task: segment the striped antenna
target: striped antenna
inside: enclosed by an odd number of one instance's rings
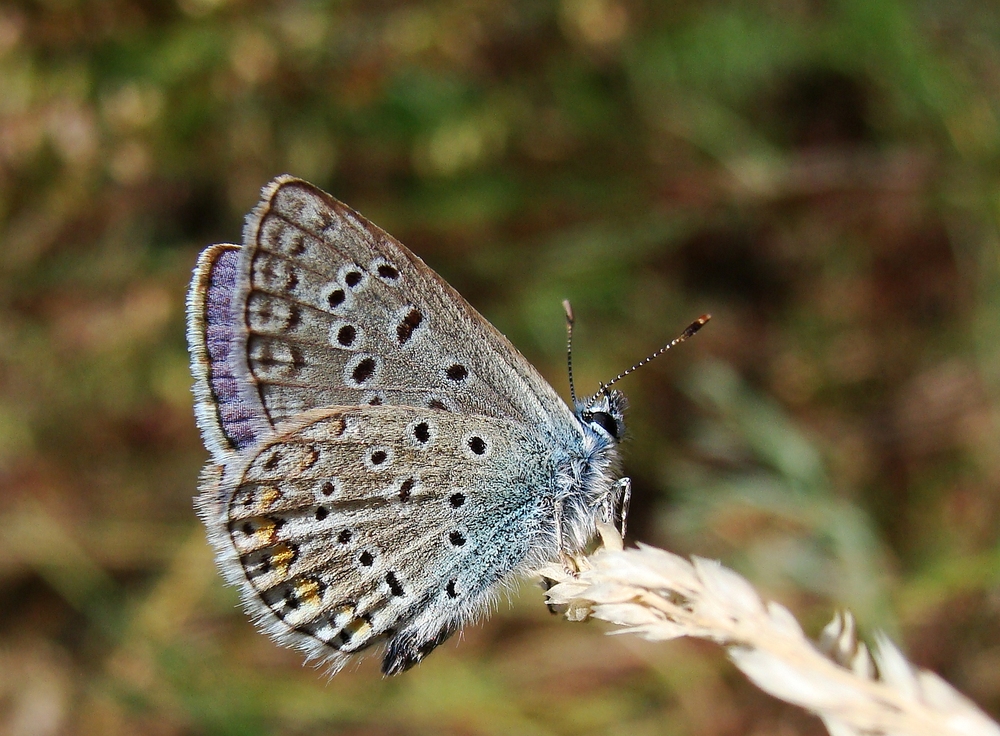
[[[632,366],[618,375],[608,383],[602,383],[600,388],[593,398],[608,389],[619,381],[660,356],[672,348],[688,339],[698,332],[711,318],[711,314],[705,314],[700,317],[690,324],[682,333],[660,349]]]
[[[574,407],[577,401],[575,391],[572,361],[572,340],[574,320],[574,316],[570,302],[568,299],[562,301],[565,312],[567,321],[567,362],[570,392]]]

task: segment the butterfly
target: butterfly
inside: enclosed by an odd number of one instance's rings
[[[354,654],[382,645],[382,672],[391,676],[412,667],[460,628],[485,614],[502,588],[522,573],[583,550],[596,534],[597,523],[623,514],[631,484],[620,476],[619,444],[624,432],[625,397],[609,387],[569,407],[511,343],[415,254],[350,208],[306,181],[283,175],[268,184],[246,221],[242,245],[216,244],[201,253],[189,291],[187,335],[193,364],[196,420],[211,458],[202,473],[196,505],[224,577],[239,589],[245,609],[264,632],[338,671]]]

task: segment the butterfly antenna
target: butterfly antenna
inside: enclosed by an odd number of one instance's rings
[[[568,299],[562,302],[565,311],[567,323],[567,361],[569,384],[571,394],[571,398],[575,407],[577,401],[574,383],[572,359],[572,340],[574,320],[574,316],[571,305]]]
[[[601,384],[598,394],[605,392],[613,385],[624,378],[663,354],[672,348],[688,339],[698,332],[711,318],[711,314],[705,314],[700,317],[690,324],[682,333],[660,349],[621,373],[609,382]]]

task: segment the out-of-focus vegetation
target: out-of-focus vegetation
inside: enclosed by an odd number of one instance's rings
[[[711,648],[689,643],[641,645],[547,615],[540,592],[528,584],[487,624],[472,628],[403,677],[382,681],[372,660],[329,681],[254,631],[217,575],[190,501],[205,454],[194,427],[183,331],[183,297],[197,252],[209,242],[239,240],[242,218],[268,179],[284,171],[312,180],[392,232],[455,285],[565,393],[561,298],[572,298],[578,318],[577,385],[594,386],[666,341],[704,310],[716,319],[693,340],[622,385],[632,399],[626,465],[635,482],[631,536],[681,552],[721,558],[792,609],[815,633],[838,606],[849,606],[865,626],[886,628],[917,663],[939,672],[995,716],[1000,715],[1000,454],[996,401],[1000,380],[1000,292],[997,213],[1000,206],[1000,8],[971,0],[868,0],[721,2],[626,0],[251,3],[232,0],[7,0],[0,13],[0,734],[818,734],[819,723],[756,692]]]

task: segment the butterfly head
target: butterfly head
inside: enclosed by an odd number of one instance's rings
[[[624,414],[627,407],[627,399],[621,391],[604,389],[589,399],[577,405],[577,415],[582,423],[598,434],[605,436],[616,443],[623,437],[625,431]]]

